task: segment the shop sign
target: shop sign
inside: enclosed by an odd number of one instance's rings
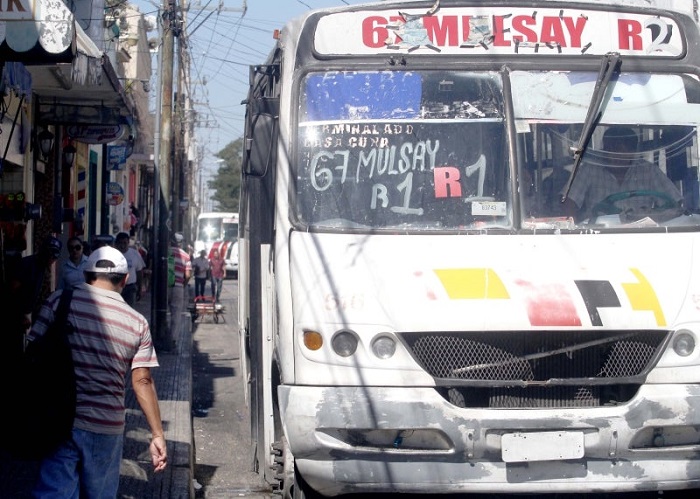
[[[70,138],[79,142],[91,144],[102,144],[112,142],[121,138],[127,129],[126,125],[77,125],[65,127]]]
[[[123,170],[125,167],[127,155],[127,150],[126,146],[107,146],[108,170]]]
[[[115,206],[121,204],[124,200],[124,191],[122,187],[119,183],[115,182],[109,182],[107,185],[107,197],[106,201],[108,205]]]

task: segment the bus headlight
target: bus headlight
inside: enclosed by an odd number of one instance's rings
[[[303,336],[303,343],[309,350],[314,351],[318,350],[322,347],[323,343],[323,339],[321,334],[315,331],[304,331]]]
[[[332,347],[336,354],[343,357],[348,357],[354,354],[357,349],[358,341],[357,337],[354,332],[346,330],[341,330],[334,335],[331,341]]]
[[[684,330],[679,330],[675,335],[673,341],[673,349],[676,354],[682,357],[686,357],[691,355],[694,351],[695,347],[695,340],[693,336],[690,331]]]
[[[393,356],[396,351],[396,342],[391,336],[382,335],[374,339],[371,346],[373,352],[375,356],[381,359],[387,359]]]

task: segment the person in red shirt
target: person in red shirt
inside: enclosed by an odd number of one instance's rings
[[[219,250],[213,250],[210,260],[211,284],[211,292],[216,302],[219,302],[221,292],[224,278],[226,274],[223,251]]]

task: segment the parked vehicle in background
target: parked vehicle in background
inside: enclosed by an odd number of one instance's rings
[[[212,250],[223,251],[226,262],[226,266],[227,274],[236,274],[238,271],[238,236],[239,214],[234,212],[203,212],[198,216],[197,225],[197,236],[194,246],[194,253],[199,255],[199,251],[204,250],[210,258]]]
[[[239,293],[239,320],[243,377],[248,380],[255,469],[289,498],[379,493],[605,493],[688,489],[700,486],[700,52],[697,2],[669,0],[510,1],[502,0],[390,1],[314,11],[286,25],[267,61],[251,68],[242,170]],[[622,188],[630,180],[647,182],[649,187]],[[604,194],[601,201],[587,201],[582,194]]]

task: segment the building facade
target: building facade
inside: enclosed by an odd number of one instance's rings
[[[60,0],[16,0],[0,13],[0,78],[2,105],[0,111],[0,207],[3,277],[7,274],[5,267],[37,250],[38,244],[50,234],[65,240],[74,235],[91,242],[102,236],[112,236],[124,230],[133,234],[135,240],[148,240],[150,223],[149,217],[153,183],[153,117],[149,110],[151,61],[148,33],[155,29],[155,18],[149,21],[135,7],[98,0],[91,2],[71,2],[72,10]],[[43,295],[52,290],[58,277],[54,271],[54,280],[46,284]],[[61,258],[68,258],[65,248]]]

